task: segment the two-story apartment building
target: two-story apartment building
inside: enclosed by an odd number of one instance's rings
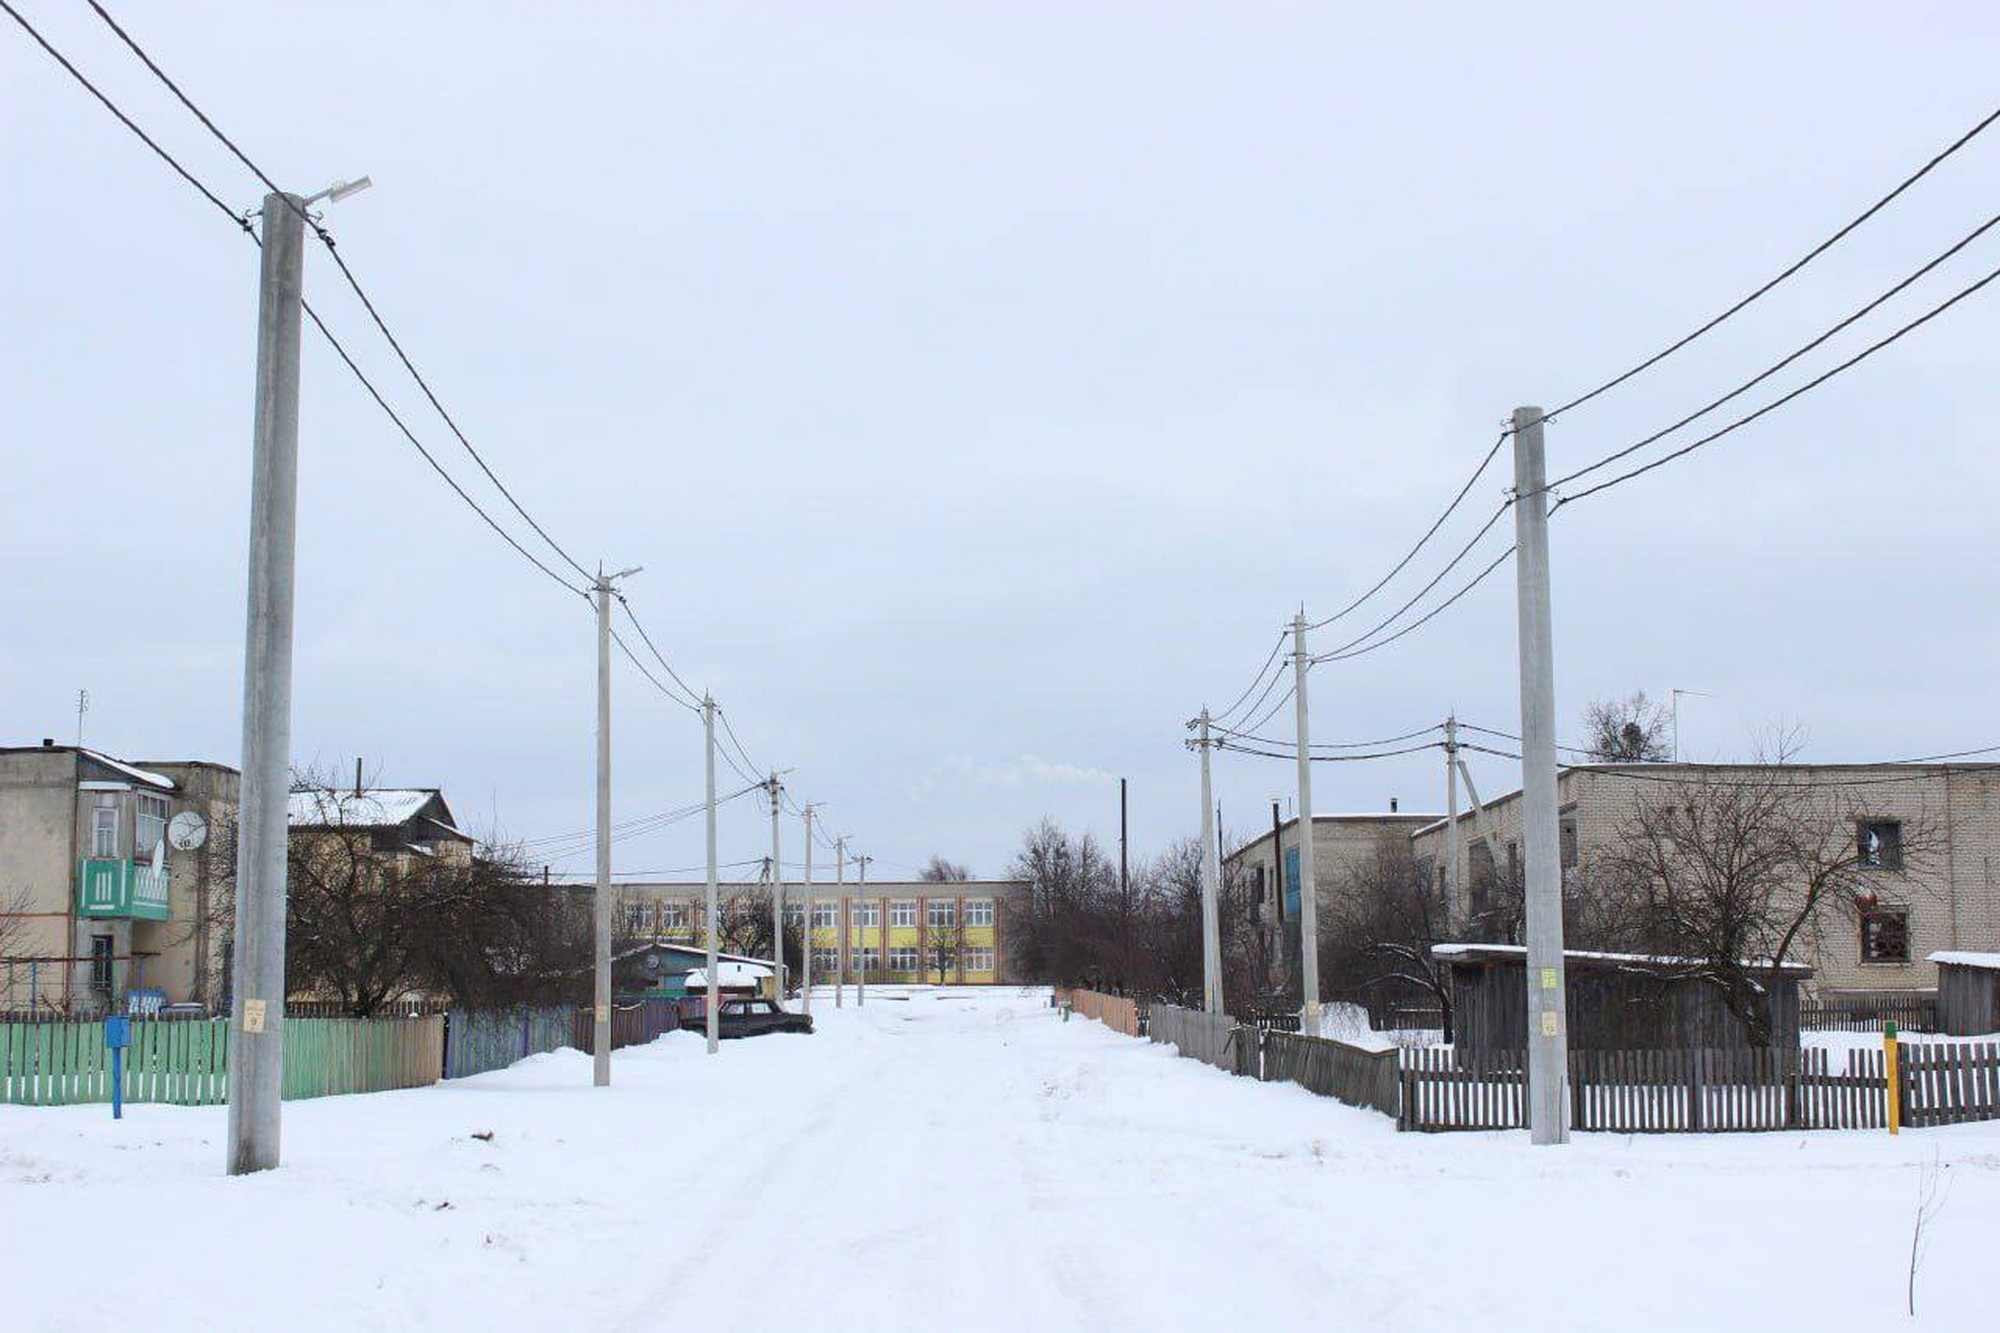
[[[1922,989],[1937,985],[1936,969],[1925,957],[1937,950],[1990,950],[2000,947],[2000,888],[1994,881],[2000,855],[2000,768],[1973,764],[1785,764],[1782,780],[1825,791],[1828,819],[1841,823],[1840,837],[1851,836],[1868,891],[1858,902],[1833,904],[1808,955],[1792,959],[1815,967],[1814,987],[1821,993]],[[1649,803],[1685,801],[1683,784],[1764,782],[1773,774],[1769,766],[1650,763],[1573,766],[1559,771],[1560,855],[1567,882],[1605,855],[1641,808]],[[1502,878],[1520,874],[1521,801],[1518,789],[1460,815],[1457,832],[1459,901],[1450,906],[1454,923],[1471,923]],[[1419,862],[1442,888],[1451,840],[1446,820],[1439,819],[1414,832],[1411,846]]]
[[[228,949],[227,916],[233,897],[233,839],[240,775],[228,766],[200,761],[123,761],[97,751],[45,741],[38,747],[0,747],[0,997],[0,1008],[92,1012],[134,992],[165,1002],[215,1003],[221,996]]]
[[[817,880],[812,889],[812,920],[806,927],[803,883],[788,881],[784,887],[790,921],[810,938],[814,982],[832,983],[837,976],[886,983],[1002,984],[1016,980],[1008,961],[1006,922],[1010,907],[1026,900],[1030,884],[1014,880],[973,880],[952,882],[902,881],[836,884]],[[626,917],[622,925],[629,936],[693,943],[704,939],[706,882],[626,881],[615,886]],[[721,900],[771,891],[767,881],[733,881],[719,885]],[[791,976],[799,976],[799,960],[787,960]]]

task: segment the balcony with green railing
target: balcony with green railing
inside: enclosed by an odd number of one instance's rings
[[[79,915],[91,918],[121,918],[164,922],[169,916],[169,873],[165,868],[155,871],[150,863],[124,858],[84,858],[79,863],[77,883]]]

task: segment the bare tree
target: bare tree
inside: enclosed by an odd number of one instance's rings
[[[1584,748],[1591,760],[1607,763],[1662,762],[1672,757],[1669,741],[1672,718],[1666,707],[1652,702],[1642,689],[1623,699],[1594,701],[1586,709],[1584,715]]]
[[[934,853],[918,873],[919,881],[929,883],[949,883],[969,881],[972,877],[969,867],[965,864],[951,861],[939,854]]]
[[[1440,1010],[1446,1042],[1452,1039],[1452,1001],[1449,966],[1433,955],[1434,946],[1451,941],[1451,929],[1445,896],[1415,857],[1406,839],[1384,838],[1370,858],[1354,867],[1332,897],[1322,924],[1321,974],[1337,993],[1361,997],[1374,1007],[1413,999],[1434,1005]]]
[[[925,957],[928,968],[937,973],[937,984],[945,984],[956,970],[964,956],[966,947],[966,932],[959,904],[953,904],[952,922],[947,925],[927,924],[925,934]]]

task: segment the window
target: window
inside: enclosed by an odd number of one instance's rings
[[[118,856],[118,842],[117,838],[118,810],[115,796],[99,796],[92,813],[91,856],[97,858],[108,858]]]
[[[692,905],[684,899],[660,903],[660,919],[662,928],[670,930],[686,930],[690,923]]]
[[[90,975],[90,985],[94,990],[107,994],[113,989],[114,940],[112,936],[100,934],[91,936]]]
[[[1859,864],[1865,868],[1895,870],[1903,868],[1900,820],[1883,819],[1862,821],[1858,827],[1858,844]]]
[[[1251,882],[1254,903],[1260,908],[1264,905],[1266,895],[1266,887],[1265,883],[1266,875],[1265,869],[1261,864],[1252,867]]]
[[[1904,907],[1879,907],[1863,908],[1860,914],[1860,933],[1861,961],[1865,963],[1906,963],[1910,961],[1910,939],[1908,911]]]
[[[632,935],[644,934],[651,930],[654,917],[653,903],[631,903],[626,905],[626,933]]]
[[[815,974],[823,976],[832,974],[837,971],[839,964],[838,950],[829,948],[817,948],[812,951],[812,967]]]
[[[877,928],[880,923],[880,914],[879,903],[872,901],[855,901],[850,908],[850,916],[851,924],[858,928]]]
[[[890,903],[890,926],[895,927],[914,927],[917,923],[917,906],[915,900],[897,900]]]
[[[965,901],[965,925],[972,927],[991,927],[994,923],[994,902],[990,899],[970,899]]]
[[[962,961],[965,970],[969,972],[989,972],[993,970],[994,962],[994,950],[989,947],[973,947],[962,950]]]
[[[880,953],[875,947],[851,949],[849,956],[849,966],[851,971],[864,973],[880,970]]]
[[[1507,845],[1507,855],[1508,873],[1510,881],[1519,880],[1521,876],[1521,862],[1519,842],[1510,840]]]
[[[166,798],[147,794],[139,794],[136,798],[135,854],[149,857],[165,836],[168,805]]]
[[[1566,820],[1560,824],[1560,863],[1563,868],[1570,869],[1578,866],[1580,858],[1577,828],[1575,822]]]
[[[919,961],[918,950],[914,947],[896,947],[888,951],[888,969],[893,972],[913,972],[919,970]]]
[[[813,924],[815,928],[834,929],[838,927],[838,904],[834,902],[816,902],[813,907]]]
[[[930,900],[927,904],[927,923],[930,928],[950,928],[956,923],[957,903],[951,900]]]
[[[785,921],[788,928],[803,929],[805,921],[804,908],[802,904],[796,903],[788,903],[785,908]]]

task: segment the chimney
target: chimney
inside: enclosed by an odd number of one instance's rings
[[[357,756],[355,764],[355,776],[354,795],[358,798],[363,795],[363,759]]]
[[[55,741],[51,738],[44,737],[41,743],[43,748],[55,748]]]
[[[1389,809],[1392,814],[1398,812],[1399,804],[1399,799],[1395,796],[1391,796],[1389,804]]]

